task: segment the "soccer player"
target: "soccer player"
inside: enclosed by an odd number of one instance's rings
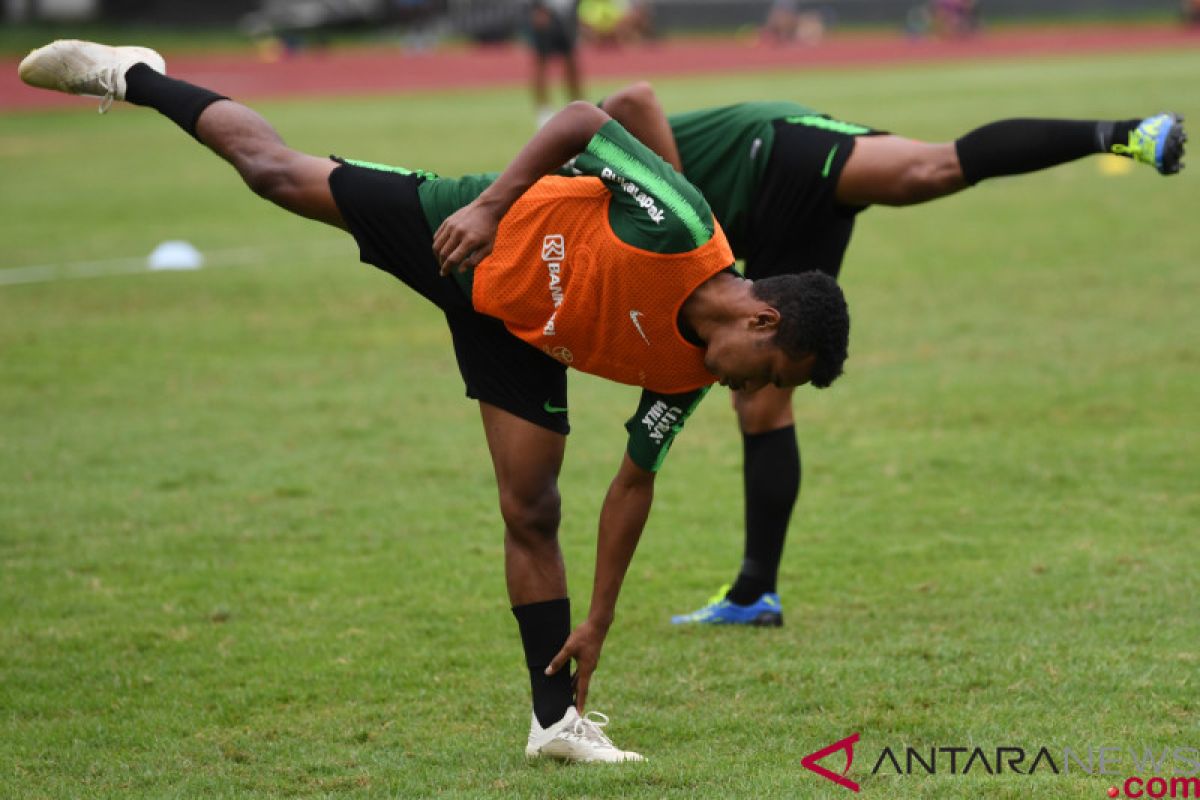
[[[1011,119],[992,122],[947,143],[925,143],[834,119],[792,102],[754,102],[671,115],[667,123],[650,85],[641,82],[606,98],[601,106],[633,134],[648,142],[705,194],[748,278],[757,280],[798,270],[818,269],[836,278],[858,214],[871,205],[907,206],[948,196],[990,178],[1034,172],[1095,154],[1111,153],[1149,165],[1165,176],[1180,171],[1186,137],[1180,116],[1166,113],[1142,119],[1099,121],[1047,119]],[[745,510],[744,557],[733,585],[723,587],[700,610],[671,618],[675,624],[782,625],[782,607],[777,590],[777,577],[790,518],[801,484],[801,464],[792,411],[792,388],[769,386],[758,392],[736,391],[732,397],[743,439]]]
[[[444,179],[428,173],[344,159],[319,158],[291,150],[259,114],[214,92],[166,76],[164,60],[152,50],[60,40],[30,53],[18,68],[23,81],[38,87],[103,97],[155,108],[231,164],[253,191],[291,212],[344,229],[356,237],[362,260],[394,275],[445,312],[468,396],[477,398],[496,477],[504,525],[507,587],[529,670],[533,710],[526,755],[581,761],[639,761],[641,756],[615,747],[592,717],[580,716],[626,572],[650,510],[656,471],[686,419],[714,381],[746,391],[766,386],[828,385],[843,371],[850,319],[837,282],[817,271],[752,283],[731,270],[733,255],[701,193],[593,104],[572,103],[540,130],[500,175]],[[587,618],[572,631],[563,560],[557,537],[561,513],[557,485],[568,429],[565,369],[569,366],[644,389],[638,410],[627,424],[629,444],[601,509],[594,583]],[[578,177],[546,176],[569,161]],[[572,658],[577,666],[573,687],[568,669]]]
[[[577,0],[531,0],[529,11],[529,36],[534,55],[533,93],[536,109],[538,128],[543,125],[555,114],[550,99],[548,81],[549,62],[554,57],[561,57],[564,83],[570,100],[582,99],[583,94],[577,50],[578,34]]]

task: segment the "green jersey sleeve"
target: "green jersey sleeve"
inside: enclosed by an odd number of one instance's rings
[[[466,175],[459,178],[445,178],[431,175],[418,186],[418,196],[424,213],[431,230],[435,232],[445,219],[472,202],[497,179],[499,172]]]
[[[601,126],[585,150],[570,163],[574,173],[599,178],[612,193],[613,199],[609,207],[609,222],[617,236],[625,243],[644,250],[659,253],[681,253],[696,249],[708,242],[714,234],[713,214],[702,193],[661,158],[640,142],[613,119]]]
[[[625,426],[629,434],[627,451],[632,461],[638,466],[650,472],[658,472],[675,438],[712,386],[708,386],[686,393],[669,395],[644,390],[636,413],[627,421]]]

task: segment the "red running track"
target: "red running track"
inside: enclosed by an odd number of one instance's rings
[[[623,49],[584,49],[583,64],[587,77],[637,79],[673,75],[833,67],[877,67],[894,64],[1077,54],[1196,48],[1200,45],[1200,31],[1171,26],[1105,26],[1002,29],[962,40],[912,40],[889,34],[842,34],[810,47],[775,47],[728,39],[668,41],[657,45]],[[375,49],[307,53],[270,63],[245,55],[166,55],[171,74],[241,99],[350,94],[374,94],[521,84],[529,78],[529,56],[522,47],[514,45],[422,53]],[[0,59],[0,111],[96,103],[90,100],[25,87],[16,76],[17,59]]]

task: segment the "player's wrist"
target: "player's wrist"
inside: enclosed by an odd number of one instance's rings
[[[588,624],[602,634],[606,634],[611,627],[615,615],[613,610],[610,609],[606,610],[590,610],[587,619]]]
[[[523,191],[509,190],[498,180],[477,197],[474,203],[477,209],[490,215],[498,222],[504,215]]]

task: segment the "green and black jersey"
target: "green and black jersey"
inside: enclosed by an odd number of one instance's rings
[[[744,260],[746,275],[755,279],[807,269],[818,269],[837,276],[859,208],[843,206],[836,201],[837,181],[854,148],[856,137],[881,133],[870,128],[830,118],[802,105],[789,102],[753,102],[674,115],[669,118],[681,155],[685,176],[705,193],[738,258]]]
[[[793,116],[797,117],[818,114],[812,109],[793,102],[754,102],[669,115],[669,120],[680,154],[685,176],[704,193],[737,255],[744,251],[745,239],[758,194],[758,189],[774,144],[774,120]]]

